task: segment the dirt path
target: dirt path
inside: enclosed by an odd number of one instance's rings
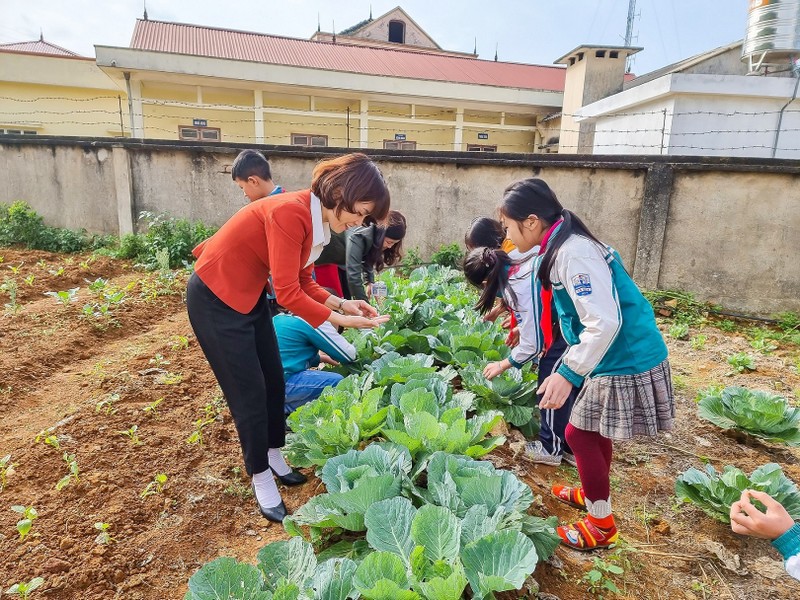
[[[245,480],[237,470],[241,463],[236,433],[207,364],[192,336],[181,295],[183,281],[174,282],[171,295],[153,295],[164,283],[122,261],[74,257],[0,249],[0,284],[7,277],[17,280],[19,310],[0,315],[0,457],[10,453],[16,468],[0,498],[0,588],[40,575],[47,581],[40,595],[53,598],[158,600],[183,597],[189,576],[204,562],[224,554],[253,562],[257,551],[269,541],[287,538],[282,528],[270,524],[258,515]],[[748,471],[768,461],[780,462],[789,476],[800,482],[800,452],[766,444],[745,445],[696,418],[694,398],[697,390],[714,383],[775,390],[791,397],[800,386],[797,349],[782,349],[766,357],[753,351],[744,337],[708,328],[705,350],[693,350],[688,342],[668,340],[680,405],[676,430],[668,437],[616,446],[611,489],[624,541],[618,553],[578,554],[564,549],[534,574],[543,591],[567,600],[591,597],[581,579],[597,555],[623,566],[624,574],[614,579],[627,598],[731,598],[788,599],[800,597],[800,584],[788,578],[768,543],[739,537],[692,507],[675,505],[674,476],[691,466],[735,464]],[[538,497],[537,513],[575,520],[580,514],[548,498],[550,484],[578,477],[574,469],[534,466],[519,455],[519,437],[513,440],[490,457],[499,466],[511,469],[528,482]],[[126,290],[126,300],[113,308],[114,324],[104,329],[80,316],[84,305],[99,297],[87,287],[99,277],[107,279],[110,290]],[[20,542],[11,505],[35,506],[39,514],[31,534]],[[757,372],[729,377],[726,357],[740,350],[757,356]],[[282,490],[290,511],[322,489],[314,477],[308,485]],[[734,573],[714,554],[713,541],[740,557],[747,575]],[[69,472],[63,453],[76,455],[79,476],[58,492],[54,485]],[[159,472],[169,476],[163,491],[143,499],[139,495]],[[73,301],[62,307],[44,292],[80,288]],[[109,523],[113,544],[96,544],[95,522]],[[58,443],[58,449],[35,437],[48,427]],[[122,433],[137,425],[138,446]],[[202,443],[187,442],[199,429]]]

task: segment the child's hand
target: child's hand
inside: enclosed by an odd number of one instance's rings
[[[511,364],[506,360],[495,362],[487,364],[483,371],[483,374],[486,379],[490,380],[499,375],[511,367]]]
[[[514,327],[516,328],[511,329],[504,343],[510,348],[514,348],[519,344],[520,334],[519,327]]]
[[[567,379],[557,372],[554,372],[544,380],[537,391],[537,394],[542,395],[542,399],[539,403],[539,408],[557,410],[563,406],[573,389],[573,385]]]
[[[744,490],[740,499],[732,504],[730,510],[731,528],[736,533],[760,538],[773,540],[781,536],[794,525],[794,521],[782,505],[766,493],[753,490]],[[766,513],[762,512],[750,502],[751,498],[760,501],[766,508]]]

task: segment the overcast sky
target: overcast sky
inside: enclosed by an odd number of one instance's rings
[[[497,46],[500,61],[549,64],[578,45],[587,44],[623,45],[629,0],[256,0],[146,0],[148,18],[304,38],[310,37],[316,29],[319,15],[323,30],[344,29],[368,17],[371,4],[374,18],[399,5],[444,49],[472,53],[476,38],[479,57],[492,59]],[[645,48],[636,58],[633,71],[642,74],[701,52],[741,39],[745,32],[748,0],[637,0],[634,44]],[[38,39],[41,28],[46,40],[86,56],[94,56],[94,45],[128,46],[136,19],[142,16],[143,0],[0,0],[0,43]]]

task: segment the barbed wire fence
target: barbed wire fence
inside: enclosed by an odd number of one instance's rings
[[[462,146],[489,147],[498,152],[535,153],[551,146],[563,150],[578,150],[579,146],[560,139],[563,134],[595,134],[590,150],[601,154],[605,149],[649,154],[775,150],[779,134],[785,143],[779,150],[785,153],[800,152],[800,120],[786,117],[800,115],[800,108],[789,107],[785,110],[733,111],[711,110],[673,111],[666,109],[609,113],[594,121],[577,121],[573,127],[553,127],[534,116],[514,115],[510,123],[502,123],[499,117],[489,122],[486,113],[464,112],[462,121],[456,122],[455,109],[442,109],[434,112],[370,109],[366,115],[366,126],[362,128],[362,113],[357,108],[306,110],[276,104],[260,106],[151,99],[143,99],[141,112],[134,112],[134,120],[140,122],[146,138],[175,139],[181,127],[193,127],[185,111],[192,110],[203,116],[208,128],[221,130],[219,140],[204,139],[197,142],[222,141],[290,145],[292,134],[325,138],[326,146],[361,148],[362,130],[369,141],[368,147],[383,147],[386,142],[415,142],[418,150],[453,150],[457,126],[462,128]],[[129,102],[120,95],[99,95],[90,97],[45,96],[26,98],[0,96],[0,135],[36,135],[68,125],[74,130],[103,127],[112,136],[131,137]],[[530,140],[503,140],[504,134],[529,134]],[[558,118],[585,118],[580,114],[563,113],[547,119],[551,124]],[[487,138],[463,139],[485,133]],[[263,135],[256,135],[257,128],[263,128]],[[628,120],[614,127],[620,118]],[[499,139],[487,140],[489,133]],[[229,119],[220,113],[231,113]]]

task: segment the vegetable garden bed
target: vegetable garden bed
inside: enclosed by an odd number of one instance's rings
[[[0,501],[0,585],[3,594],[13,584],[44,578],[31,598],[104,598],[159,599],[184,597],[189,579],[203,564],[223,555],[255,565],[259,551],[270,542],[290,539],[284,528],[261,519],[240,469],[240,452],[234,428],[207,363],[192,336],[181,295],[186,275],[142,272],[125,261],[0,248],[0,281],[16,281],[15,305],[0,315],[0,460],[9,454]],[[670,324],[664,324],[678,395],[678,426],[668,437],[616,445],[612,477],[613,502],[624,542],[613,551],[585,555],[559,548],[551,561],[539,564],[533,575],[542,592],[569,599],[615,596],[602,588],[609,581],[628,598],[797,598],[800,584],[788,578],[767,542],[740,537],[693,505],[676,502],[675,479],[689,469],[733,465],[748,474],[766,463],[778,463],[787,477],[800,482],[799,449],[750,436],[735,436],[698,417],[695,395],[712,384],[770,391],[797,403],[800,386],[798,346],[781,344],[766,355],[755,350],[743,333],[692,327],[689,336],[706,336],[703,345],[667,336]],[[392,333],[367,343],[406,355],[423,353],[451,366],[454,382],[478,395],[467,411],[452,417],[471,419],[484,410],[500,410],[508,421],[521,424],[530,408],[519,402],[498,408],[497,397],[524,396],[513,381],[480,389],[473,367],[503,339],[488,326],[474,325],[468,332],[436,317],[468,306],[409,297],[405,313],[417,321],[404,323],[398,310]],[[505,441],[483,457],[490,437],[482,437],[472,454],[528,484],[532,492],[531,515],[573,521],[579,513],[547,497],[550,483],[577,478],[574,468],[534,466],[522,454],[523,435],[515,429],[495,428],[490,435]],[[297,512],[314,497],[330,492],[308,466],[309,484],[281,489],[290,512]],[[410,435],[397,399],[388,411],[385,438],[400,443]],[[24,515],[11,506],[34,507],[36,515],[22,541],[16,525]],[[743,352],[754,356],[756,371],[732,369],[728,357]],[[424,523],[434,508],[412,514],[402,499],[380,509],[398,511]],[[382,387],[404,370],[397,364],[382,372],[378,363],[375,376]],[[498,593],[499,598],[534,597],[530,578],[520,591]],[[452,432],[442,437],[432,431],[428,437],[446,451]],[[80,288],[62,301],[47,293]],[[411,448],[415,461],[425,448]],[[1,303],[12,303],[6,289]],[[420,294],[430,285],[421,278]],[[76,463],[74,473],[65,455]]]

